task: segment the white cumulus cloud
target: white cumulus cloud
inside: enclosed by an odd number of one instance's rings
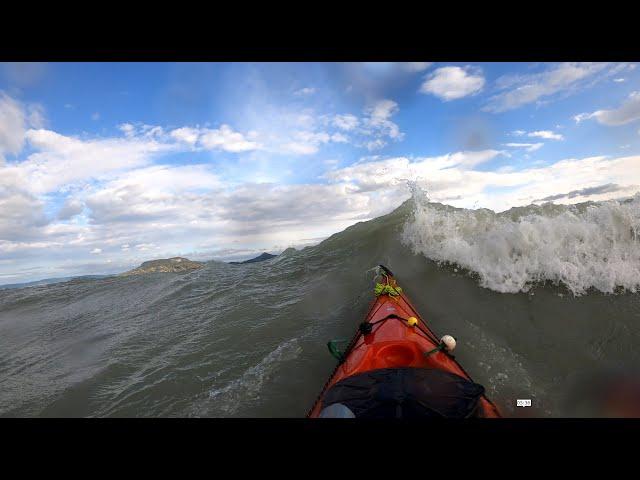
[[[481,91],[485,83],[485,80],[480,70],[469,66],[465,67],[449,66],[439,68],[429,75],[420,88],[420,93],[430,94],[434,95],[446,101],[453,100],[476,94]]]
[[[171,137],[181,142],[191,145],[195,145],[198,140],[201,132],[197,129],[188,127],[183,127],[171,131],[170,134]]]
[[[182,127],[171,130],[168,135],[170,139],[197,149],[214,150],[220,150],[235,153],[239,153],[262,149],[262,145],[250,139],[250,136],[255,137],[255,132],[251,135],[246,135],[233,129],[228,125],[224,124],[216,129],[193,127]],[[149,136],[156,131],[160,137],[164,131],[159,127],[154,127],[158,130],[148,130],[145,134]]]
[[[219,149],[231,152],[242,152],[259,149],[260,145],[254,142],[248,140],[240,133],[235,131],[227,125],[222,125],[219,129],[207,130],[203,132],[199,140],[202,145],[208,149]]]

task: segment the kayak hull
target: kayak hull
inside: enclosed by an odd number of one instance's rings
[[[404,293],[397,295],[384,294],[375,298],[363,323],[342,360],[333,372],[308,415],[311,418],[319,417],[322,406],[322,400],[326,392],[337,383],[349,377],[373,370],[410,367],[441,370],[472,380],[454,357],[443,349],[439,339],[419,315]],[[492,402],[483,394],[479,400],[477,416],[489,418],[500,417],[498,410]],[[411,325],[411,317],[417,318],[417,324]],[[388,280],[395,284],[393,277],[387,276]]]

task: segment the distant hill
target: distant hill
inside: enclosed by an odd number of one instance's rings
[[[143,262],[139,267],[120,274],[120,276],[124,276],[137,275],[151,273],[180,273],[195,270],[203,267],[205,263],[193,261],[186,258],[180,257],[174,257],[167,259],[161,259]]]
[[[265,252],[263,253],[257,257],[245,261],[239,262],[228,262],[231,264],[243,264],[261,262],[273,258],[277,257],[277,255],[273,255]]]

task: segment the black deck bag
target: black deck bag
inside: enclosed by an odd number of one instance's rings
[[[349,377],[339,382],[329,389],[323,399],[323,409],[333,404],[341,404],[349,408],[357,418],[467,418],[476,416],[479,400],[484,392],[484,387],[457,375],[439,369],[411,368],[390,368],[370,371]]]

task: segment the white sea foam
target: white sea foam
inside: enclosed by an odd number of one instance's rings
[[[453,263],[478,273],[482,286],[501,292],[528,291],[534,283],[549,280],[557,284],[562,283],[576,295],[584,294],[590,288],[612,294],[619,286],[636,293],[640,288],[640,194],[624,201],[613,200],[576,206],[547,204],[516,208],[499,214],[487,209],[472,210],[458,209],[428,202],[425,193],[414,188],[415,215],[406,222],[402,235],[403,242],[415,252],[436,261]]]

